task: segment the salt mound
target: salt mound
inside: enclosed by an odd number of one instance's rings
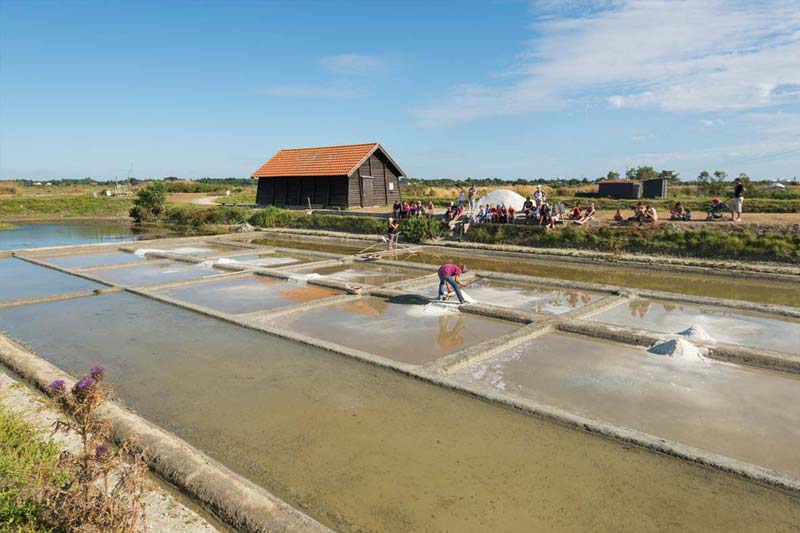
[[[147,248],[139,248],[134,251],[134,255],[142,257],[144,257],[149,253],[160,253],[165,251],[161,249]]]
[[[692,339],[704,341],[716,341],[713,337],[700,326],[696,325],[692,325],[692,326],[685,330],[677,334]]]
[[[703,354],[704,350],[702,350],[687,340],[682,338],[675,338],[657,343],[648,349],[648,353],[669,357],[675,360],[700,362],[705,361]]]
[[[504,204],[508,207],[512,207],[518,211],[522,211],[525,198],[513,191],[505,189],[497,189],[485,195],[478,200],[477,205],[481,205],[485,206],[489,204],[500,205]]]

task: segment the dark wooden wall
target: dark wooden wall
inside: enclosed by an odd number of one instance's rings
[[[256,203],[260,205],[293,206],[308,206],[308,198],[312,199],[311,204],[317,206],[348,206],[348,189],[347,176],[314,176],[312,177],[281,177],[259,178],[256,199]]]
[[[350,206],[361,206],[366,207],[370,206],[389,205],[400,199],[399,182],[398,172],[379,149],[364,162],[349,180],[349,196]],[[367,203],[362,203],[362,196],[361,185],[363,176],[371,176],[373,192],[371,199],[364,199]],[[393,190],[389,190],[389,183],[393,184]]]

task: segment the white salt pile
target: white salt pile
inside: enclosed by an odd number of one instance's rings
[[[305,282],[311,279],[318,279],[324,277],[316,273],[303,274],[295,273],[291,273],[289,279],[291,281],[301,282]]]
[[[158,249],[143,248],[139,248],[134,251],[134,255],[141,256],[139,257],[144,257],[149,253],[159,253],[164,252],[164,250]]]
[[[684,338],[675,338],[657,343],[649,348],[648,352],[656,355],[667,356],[676,361],[699,362],[705,362],[706,360],[704,356],[705,350],[696,346]]]
[[[693,325],[685,330],[678,333],[679,335],[692,339],[703,341],[710,341],[712,342],[716,340],[705,330],[701,326],[697,325]]]
[[[489,204],[500,205],[505,204],[506,207],[512,207],[518,211],[522,210],[525,198],[513,191],[504,189],[497,189],[485,195],[478,200],[477,205],[481,205],[485,206]]]

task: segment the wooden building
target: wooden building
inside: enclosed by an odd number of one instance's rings
[[[309,148],[284,149],[278,152],[251,176],[258,179],[258,185],[256,202],[261,205],[316,207],[336,206],[345,208],[390,205],[400,199],[399,178],[405,174],[379,143]]]
[[[641,198],[642,194],[642,186],[641,182],[630,180],[604,180],[599,183],[598,190],[598,196],[603,197],[629,199],[634,199]]]

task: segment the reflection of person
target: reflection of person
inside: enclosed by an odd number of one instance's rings
[[[445,295],[445,288],[449,296],[454,290],[461,304],[466,303],[460,288],[466,286],[460,281],[460,277],[466,270],[465,265],[456,265],[451,263],[447,263],[440,266],[437,273],[440,281],[438,291],[438,296],[439,300],[443,300]]]
[[[638,315],[639,318],[645,318],[649,312],[651,306],[651,302],[647,300],[632,300],[629,305],[629,309],[631,316],[635,317]]]
[[[444,315],[439,317],[439,326],[437,340],[438,346],[445,349],[457,348],[463,345],[464,339],[460,334],[465,328],[464,320],[462,316],[456,314],[452,315]],[[454,318],[456,322],[451,326]]]

